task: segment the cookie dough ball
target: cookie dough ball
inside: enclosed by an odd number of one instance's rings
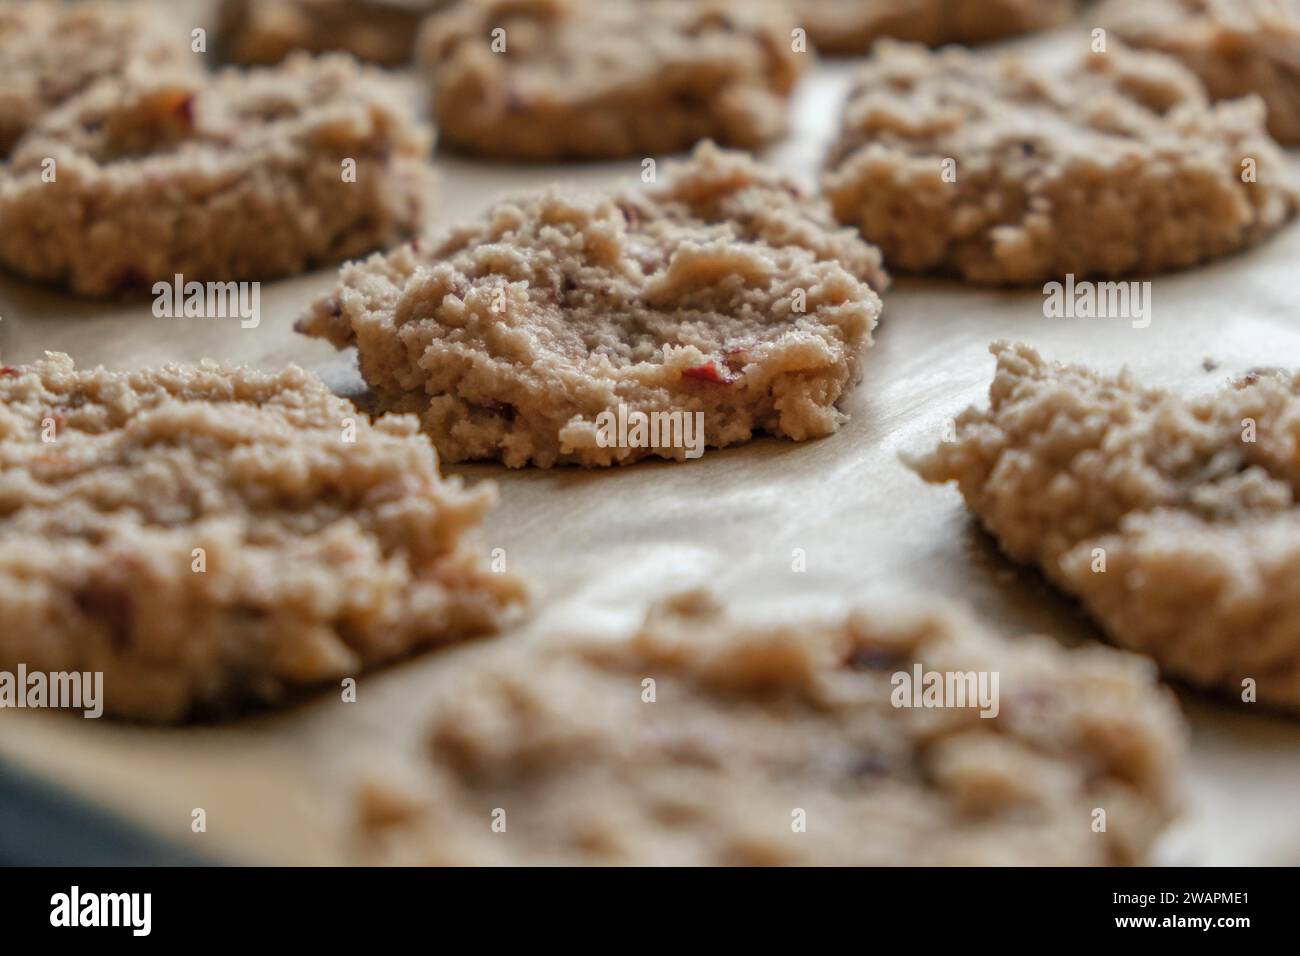
[[[830,155],[822,184],[838,218],[881,247],[891,268],[904,271],[949,273],[980,284],[1037,284],[1067,275],[1110,277],[1186,268],[1260,242],[1292,217],[1300,200],[1296,172],[1263,127],[1263,106],[1256,98],[1211,106],[1195,76],[1169,57],[1132,51],[1112,42],[1109,53],[1088,55],[1070,67],[1049,72],[1011,55],[988,61],[955,48],[937,52],[882,40],[860,74],[845,106],[840,136]]]
[[[210,77],[142,71],[97,84],[50,115],[24,138],[0,180],[0,263],[26,278],[66,285],[79,294],[95,296],[144,289],[179,274],[187,281],[259,280],[282,277],[403,241],[421,226],[432,183],[428,162],[432,135],[409,118],[387,81],[340,54],[315,60],[301,54],[278,68],[248,71],[232,69]]]
[[[424,764],[364,782],[357,806],[371,860],[406,864],[483,865],[1104,865],[1141,862],[1174,810],[1185,733],[1175,705],[1145,660],[1097,646],[1068,652],[1046,637],[1006,640],[952,610],[917,612],[877,608],[842,617],[757,627],[732,621],[702,594],[688,593],[665,601],[633,637],[589,642],[557,638],[480,667],[437,700]],[[900,676],[911,678],[917,671],[961,677],[970,694],[935,697],[942,707],[899,706]],[[978,704],[980,680],[988,690],[996,673],[996,711]],[[1107,811],[1106,832],[1093,832],[1091,822],[1098,806]],[[505,833],[493,832],[490,823],[498,807],[508,815]],[[646,679],[654,681],[654,702],[645,701]]]
[[[793,21],[786,6],[768,0],[466,0],[427,21],[417,51],[431,82],[435,115],[444,141],[458,149],[487,156],[532,161],[626,157],[680,151],[707,137],[729,146],[755,147],[784,133],[790,93],[811,54],[793,52]]]
[[[877,251],[835,223],[824,203],[743,155],[704,144],[690,161],[661,170],[663,182],[609,195],[549,188],[499,202],[477,221],[343,268],[340,287],[314,304],[299,325],[300,330],[358,350],[360,368],[382,408],[416,413],[446,461],[497,459],[512,467],[566,463],[594,466],[628,463],[652,455],[679,459],[749,439],[758,430],[799,440],[831,434],[843,417],[835,405],[855,382],[882,305],[876,293],[887,283]]]
[[[439,476],[433,451],[410,417],[389,417],[372,424],[314,377],[295,367],[271,374],[214,365],[170,366],[127,374],[75,369],[68,356],[53,354],[34,364],[0,370],[0,671],[102,672],[105,713],[152,722],[221,715],[245,704],[278,702],[299,689],[347,677],[421,649],[493,630],[522,596],[517,579],[489,571],[472,533],[492,504],[491,489],[467,490]]]
[[[935,46],[951,43],[972,44],[987,42],[1060,25],[1068,21],[1077,11],[1078,0],[796,0],[797,17],[820,52],[835,54],[864,54],[875,40],[887,37]]]
[[[219,19],[220,43],[225,56],[235,62],[250,64],[276,64],[296,50],[318,53],[343,50],[365,60],[389,66],[401,66],[410,61],[414,37],[424,16],[448,5],[452,0],[222,0]]]
[[[914,463],[923,477],[932,482],[956,481],[969,507],[1012,559],[1038,564],[1050,580],[1079,599],[1115,643],[1152,656],[1169,675],[1240,699],[1246,679],[1254,682],[1260,704],[1300,712],[1300,474],[1295,453],[1300,429],[1300,375],[1255,374],[1209,397],[1190,399],[1146,386],[1131,373],[1105,377],[1083,367],[1051,365],[1029,347],[996,343],[997,368],[987,409],[970,409],[957,419],[957,437]]]
[[[1094,17],[1130,45],[1162,51],[1176,57],[1198,75],[1214,97],[1224,100],[1257,93],[1267,105],[1269,130],[1276,139],[1288,145],[1300,144],[1300,0],[1146,0],[1140,4],[1127,0],[1109,0]]]
[[[0,5],[0,160],[8,154],[24,133],[56,106],[101,78],[119,75],[132,63],[141,62],[152,68],[198,68],[198,61],[190,49],[190,27],[172,12],[138,2],[98,0],[68,4],[59,0],[8,0]]]

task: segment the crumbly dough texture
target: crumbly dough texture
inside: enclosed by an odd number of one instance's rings
[[[1264,130],[1262,105],[1256,98],[1211,106],[1195,76],[1167,56],[1128,50],[1112,40],[1108,54],[1088,54],[1074,67],[1047,73],[1012,55],[986,60],[956,48],[938,52],[881,40],[848,97],[840,133],[822,183],[840,221],[858,226],[867,240],[879,244],[892,270],[951,273],[980,284],[1036,284],[1066,275],[1112,277],[1185,268],[1259,242],[1292,217],[1300,200],[1300,184],[1286,157]]]
[[[784,133],[789,96],[812,54],[793,51],[793,19],[785,5],[767,0],[465,0],[430,18],[417,45],[417,56],[431,79],[435,115],[445,143],[473,153],[517,160],[545,161],[650,155],[685,150],[706,137],[730,146],[753,148]],[[493,52],[494,38],[505,40],[504,52]]]
[[[493,630],[523,597],[517,579],[487,571],[486,553],[472,535],[494,499],[491,487],[468,492],[438,474],[434,453],[410,417],[386,417],[372,425],[314,377],[294,366],[273,374],[213,365],[173,366],[127,374],[75,369],[68,356],[52,353],[36,364],[0,370],[0,670],[103,672],[105,712],[119,717],[160,722],[223,715],[243,705],[278,701],[298,688],[341,679],[423,648]],[[348,419],[355,421],[355,441],[344,440]]]
[[[0,185],[0,262],[26,278],[64,284],[83,295],[103,295],[145,289],[182,273],[186,281],[271,280],[400,242],[422,226],[432,175],[427,161],[432,134],[409,118],[386,79],[342,54],[313,59],[301,53],[275,69],[227,70],[210,77],[137,69],[120,78],[101,82],[47,116],[20,143]],[[47,159],[54,159],[54,182],[45,175]],[[355,162],[355,182],[344,161]]]
[[[1254,374],[1211,396],[1189,399],[1144,386],[1130,372],[1107,378],[1083,368],[1050,365],[1029,347],[996,343],[997,369],[987,410],[970,409],[956,420],[956,437],[914,465],[931,482],[956,481],[969,507],[1012,559],[1037,563],[1054,583],[1077,598],[1117,644],[1151,655],[1170,675],[1241,699],[1246,678],[1254,682],[1261,705],[1300,711],[1300,394],[1300,375]]]
[[[57,0],[8,0],[0,5],[0,159],[5,158],[24,133],[55,106],[104,77],[120,75],[131,62],[142,62],[154,68],[195,66],[188,27],[167,11],[124,0],[89,0],[70,4]]]
[[[247,64],[276,64],[298,49],[313,52],[345,51],[361,59],[389,66],[405,65],[411,58],[414,38],[424,17],[447,4],[451,0],[223,0],[220,8],[219,29],[223,54],[232,61]]]
[[[1099,646],[1068,652],[1046,637],[1006,641],[952,611],[856,613],[846,620],[754,627],[731,623],[704,594],[676,595],[653,610],[644,628],[627,640],[542,642],[469,674],[437,703],[425,753],[414,770],[391,768],[363,780],[357,802],[362,852],[372,860],[403,864],[678,865],[1099,865],[1141,862],[1172,812],[1185,735],[1176,706],[1147,661]],[[976,707],[895,708],[893,674],[912,671],[915,664],[937,672],[999,672],[999,713],[986,719]],[[1092,832],[1094,808],[1107,810],[1106,832]],[[795,832],[796,809],[804,812],[805,832]],[[492,829],[502,810],[506,831]]]
[[[802,441],[834,432],[842,417],[835,404],[855,381],[881,307],[876,291],[888,283],[877,251],[835,224],[823,202],[804,195],[792,182],[740,155],[704,143],[689,161],[660,170],[664,183],[615,194],[586,194],[552,188],[501,202],[473,223],[343,268],[341,287],[314,303],[298,329],[358,350],[361,371],[382,409],[417,413],[445,461],[499,459],[511,467],[568,463],[592,466],[628,463],[652,454],[681,460],[688,451],[681,444],[655,448],[604,447],[598,425],[602,412],[702,413],[707,445],[720,447],[747,440],[758,430]]]
[[[1283,144],[1300,145],[1300,0],[1145,0],[1141,4],[1126,0],[1111,0],[1096,13],[1096,20],[1132,46],[1154,49],[1175,56],[1198,75],[1215,98],[1235,98],[1258,93],[1267,105],[1269,132]]]
[[[806,30],[819,51],[834,54],[864,54],[875,40],[885,37],[937,46],[951,43],[976,44],[1023,34],[1064,24],[1075,14],[1077,0],[797,0],[796,7],[799,22]]]

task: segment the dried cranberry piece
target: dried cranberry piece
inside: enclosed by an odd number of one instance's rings
[[[682,377],[716,384],[729,385],[735,380],[734,376],[720,369],[715,361],[711,359],[703,364],[687,369],[682,373]]]
[[[181,95],[171,107],[173,114],[184,123],[186,127],[193,128],[195,119],[195,94],[191,92]]]

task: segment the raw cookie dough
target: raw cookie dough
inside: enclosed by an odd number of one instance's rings
[[[1107,54],[1088,54],[1072,68],[1048,74],[1013,55],[987,60],[954,48],[935,53],[920,47],[880,41],[847,100],[840,137],[830,156],[823,186],[840,221],[859,226],[866,240],[879,244],[892,270],[952,273],[980,284],[1037,284],[1067,275],[1109,277],[1185,268],[1259,242],[1293,216],[1300,197],[1295,171],[1264,129],[1262,105],[1256,98],[1210,106],[1197,78],[1171,58],[1128,50],[1113,42]]]
[[[677,413],[684,426],[703,414],[703,439],[713,448],[745,441],[757,430],[800,440],[832,434],[843,417],[834,405],[855,382],[882,304],[875,292],[888,283],[877,251],[835,223],[824,203],[743,155],[703,144],[688,162],[665,166],[660,183],[615,194],[578,193],[553,187],[500,202],[475,222],[342,268],[342,286],[315,303],[297,327],[341,347],[357,345],[360,369],[382,409],[417,413],[445,461],[498,459],[509,465],[622,465],[653,454],[676,459],[696,456],[681,443],[639,444],[635,433],[601,429],[603,412],[634,426],[632,414]]]
[[[417,54],[432,82],[434,109],[443,141],[457,148],[482,155],[533,161],[625,157],[685,150],[706,137],[730,146],[755,147],[784,133],[790,92],[812,54],[793,52],[793,20],[786,7],[768,0],[466,0],[428,20],[417,46]],[[503,53],[492,50],[497,39],[505,44]]]
[[[75,368],[67,356],[53,353],[33,365],[0,369],[0,664],[0,670],[102,672],[106,714],[157,722],[223,714],[241,705],[279,701],[298,688],[348,677],[423,648],[495,629],[522,594],[517,579],[487,571],[484,548],[471,535],[494,500],[491,488],[466,492],[457,480],[440,478],[432,449],[409,416],[383,417],[372,426],[314,377],[294,366],[273,374],[207,364],[120,374]],[[355,441],[344,438],[351,419]]]
[[[1215,98],[1235,98],[1254,92],[1267,104],[1269,130],[1282,144],[1300,144],[1300,0],[1142,0],[1112,0],[1093,17],[1130,45],[1163,51],[1178,58],[1201,78]]]
[[[836,54],[864,54],[876,39],[888,37],[936,46],[949,43],[982,43],[1061,25],[1076,13],[1077,0],[795,0],[798,19],[820,52]]]
[[[98,84],[51,113],[22,140],[0,179],[0,263],[25,278],[65,284],[81,295],[100,295],[151,288],[156,281],[258,280],[282,277],[399,242],[421,226],[432,174],[426,160],[432,144],[430,132],[409,119],[384,77],[339,54],[314,60],[302,53],[273,69],[227,70],[209,77],[140,70]],[[46,159],[54,160],[55,181],[48,181]],[[346,161],[356,163],[351,182]]]
[[[222,0],[219,27],[223,52],[232,61],[249,64],[275,64],[297,49],[315,52],[344,51],[366,60],[390,66],[405,65],[411,58],[413,41],[424,16],[448,4],[449,0]]]
[[[1068,652],[1046,637],[1004,640],[952,611],[861,613],[832,621],[756,627],[730,623],[704,594],[677,595],[652,612],[643,630],[626,640],[542,642],[464,674],[462,682],[437,701],[425,754],[415,765],[370,774],[358,793],[362,854],[387,863],[551,865],[1097,865],[1141,862],[1173,811],[1185,734],[1176,706],[1147,661],[1097,646]],[[927,673],[998,677],[996,716],[982,717],[980,706],[895,707],[896,674],[914,675],[917,664]],[[1106,810],[1106,832],[1092,832],[1094,809]],[[506,831],[492,830],[504,810]],[[644,700],[650,679],[655,701]]]
[[[1107,378],[1081,367],[1050,365],[1029,347],[996,342],[997,369],[987,410],[971,409],[956,419],[956,438],[914,464],[926,481],[956,481],[969,507],[1012,559],[1037,563],[1054,583],[1077,598],[1117,644],[1153,656],[1169,675],[1240,698],[1246,678],[1253,681],[1263,706],[1300,710],[1300,464],[1300,376],[1254,374],[1215,395],[1191,399],[1144,387],[1130,372]]]
[[[167,11],[126,0],[89,0],[73,4],[55,0],[8,0],[0,4],[0,159],[4,159],[25,131],[54,107],[98,79],[121,74],[130,62],[140,61],[154,68],[195,66],[189,27]]]

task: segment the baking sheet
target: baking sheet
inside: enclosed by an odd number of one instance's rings
[[[1069,643],[1097,638],[1075,607],[1032,573],[1014,569],[970,520],[954,488],[925,486],[898,461],[898,452],[933,445],[945,419],[984,397],[994,367],[986,346],[999,337],[1028,341],[1051,357],[1113,369],[1125,363],[1152,384],[1204,391],[1254,366],[1293,363],[1300,354],[1300,228],[1294,225],[1262,247],[1190,272],[1155,279],[1151,327],[1135,330],[1126,319],[1045,319],[1041,292],[980,291],[942,280],[900,279],[886,297],[886,310],[860,386],[842,403],[852,420],[832,438],[803,444],[766,439],[681,464],[651,462],[612,471],[513,471],[486,465],[448,468],[472,482],[495,480],[502,496],[483,537],[484,550],[504,548],[511,568],[531,579],[539,596],[533,618],[517,632],[428,655],[361,679],[355,704],[328,689],[295,707],[220,726],[155,729],[24,710],[0,713],[0,755],[196,855],[233,861],[315,865],[350,859],[350,798],[367,768],[398,765],[418,748],[425,716],[446,681],[474,662],[565,630],[618,635],[636,626],[650,601],[672,589],[708,583],[742,616],[832,614],[850,604],[899,600],[965,602],[1005,634],[1050,633]],[[126,369],[208,357],[272,369],[292,360],[319,373],[345,395],[362,391],[353,356],[292,332],[292,319],[310,299],[332,287],[334,269],[263,286],[261,326],[243,330],[235,319],[155,319],[148,302],[90,303],[0,277],[0,356],[8,363],[32,361],[46,349],[69,352],[78,362]],[[1196,864],[1300,864],[1300,823],[1293,794],[1300,792],[1300,723],[1259,712],[1249,716],[1180,689],[1192,729],[1186,811],[1159,847],[1160,862]],[[574,167],[511,167],[440,156],[439,223],[474,215],[501,193],[560,180],[595,186],[636,183],[640,161]],[[812,186],[848,74],[844,64],[819,66],[798,91],[792,135],[765,156]],[[794,548],[806,551],[807,572],[791,571]],[[191,832],[192,810],[206,812],[207,831]],[[1049,51],[1051,37],[1030,42]]]

